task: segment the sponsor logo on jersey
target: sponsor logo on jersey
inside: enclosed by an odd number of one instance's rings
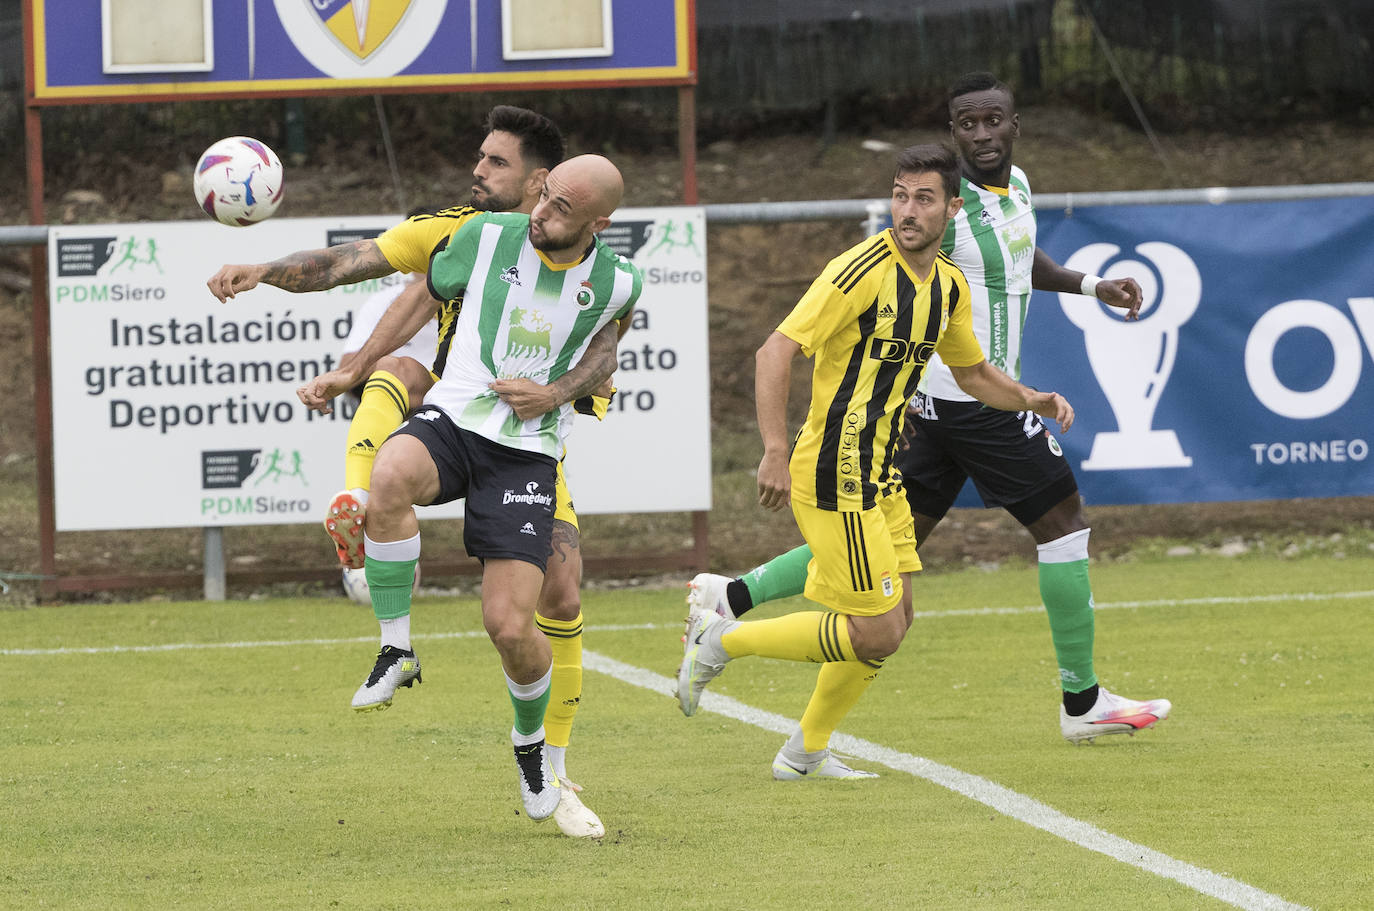
[[[552,325],[540,312],[521,308],[512,308],[509,317],[509,331],[505,357],[548,357],[552,350]]]
[[[504,270],[500,275],[500,279],[505,282],[514,286],[521,286],[518,270],[517,266],[513,265]]]
[[[527,522],[520,528],[520,533],[534,536],[538,536],[531,522]]]

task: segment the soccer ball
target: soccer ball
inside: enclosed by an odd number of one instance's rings
[[[280,205],[283,193],[283,168],[277,156],[265,143],[249,137],[237,136],[220,140],[209,147],[202,155],[197,163],[193,180],[193,189],[197,203],[213,218],[229,226],[247,226],[270,217]]]
[[[355,569],[344,567],[342,571],[342,587],[348,599],[360,605],[371,606],[370,591],[366,580],[364,568]],[[420,568],[417,563],[415,570],[415,578],[411,594],[417,593],[420,585]]]

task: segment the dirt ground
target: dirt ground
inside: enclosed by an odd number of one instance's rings
[[[760,516],[750,502],[750,476],[758,457],[752,398],[753,351],[828,259],[855,241],[858,224],[821,222],[789,225],[711,227],[708,240],[713,420],[717,490],[711,521],[713,568],[743,569],[800,540],[786,518]],[[1163,137],[1158,153],[1142,133],[1065,109],[1024,109],[1015,157],[1039,192],[1365,181],[1374,170],[1374,128],[1339,124],[1299,125],[1260,135],[1194,132]],[[780,135],[711,143],[699,150],[698,177],[701,203],[885,196],[895,147],[944,138],[942,129],[930,126],[839,136],[827,147],[811,135]],[[1296,547],[1300,541],[1334,541],[1374,529],[1374,496],[1344,499],[1142,507],[1089,507],[1098,557],[1127,559],[1142,547]],[[0,247],[0,385],[9,395],[0,415],[0,483],[23,502],[34,483],[32,360],[26,251]],[[113,186],[49,186],[48,221],[77,222],[197,218],[189,190],[189,166],[130,156]],[[372,145],[361,143],[288,168],[286,216],[398,211],[388,172]],[[200,534],[126,536],[114,558],[109,534],[60,534],[61,572],[196,568]],[[1033,557],[1032,543],[1015,522],[993,511],[956,511],[922,551],[931,568]],[[400,149],[399,158],[407,202],[465,200],[469,162],[448,162],[435,149]],[[680,202],[681,170],[674,145],[653,152],[611,153],[626,176],[628,206]],[[0,550],[0,572],[34,572],[38,563],[33,506],[0,496],[17,521]],[[588,554],[620,542],[683,538],[683,523],[616,520],[588,526]],[[0,177],[0,225],[25,223],[23,179]],[[229,542],[235,560],[263,566],[290,565],[291,556],[252,555],[252,544]],[[602,151],[576,141],[571,151]]]

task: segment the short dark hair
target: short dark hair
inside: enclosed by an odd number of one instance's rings
[[[509,105],[496,105],[487,115],[484,126],[486,134],[497,131],[507,132],[519,137],[521,155],[531,166],[552,169],[563,160],[566,152],[565,141],[558,127],[548,118],[531,110]]]
[[[959,168],[957,156],[951,149],[943,144],[934,143],[911,146],[905,149],[898,155],[895,177],[907,173],[935,172],[940,176],[945,192],[946,202],[959,194]]]
[[[957,79],[950,87],[947,97],[947,105],[952,113],[955,99],[975,92],[995,90],[1005,93],[1014,108],[1014,95],[1009,86],[996,78],[992,73],[984,71],[978,71],[965,74]]]

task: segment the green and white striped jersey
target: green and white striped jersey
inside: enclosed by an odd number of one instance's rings
[[[970,288],[974,332],[989,362],[1016,379],[1020,377],[1022,333],[1032,288],[1032,272],[1036,242],[1036,221],[1028,179],[1020,168],[1012,166],[1008,190],[988,189],[961,177],[960,187],[964,204],[947,229],[941,249],[962,269]],[[931,359],[919,390],[941,399],[973,401],[959,386],[937,355]]]
[[[527,378],[544,385],[556,380],[576,364],[593,336],[611,320],[630,315],[642,289],[640,270],[596,238],[590,251],[579,262],[563,265],[550,263],[528,240],[529,216],[518,213],[483,213],[456,231],[446,248],[431,260],[428,279],[431,292],[440,301],[464,295],[462,309],[439,342],[444,352],[438,383],[425,395],[425,404],[440,407],[457,425],[505,446],[562,458],[564,439],[574,412],[570,403],[533,420],[523,421],[487,387],[495,379]]]

